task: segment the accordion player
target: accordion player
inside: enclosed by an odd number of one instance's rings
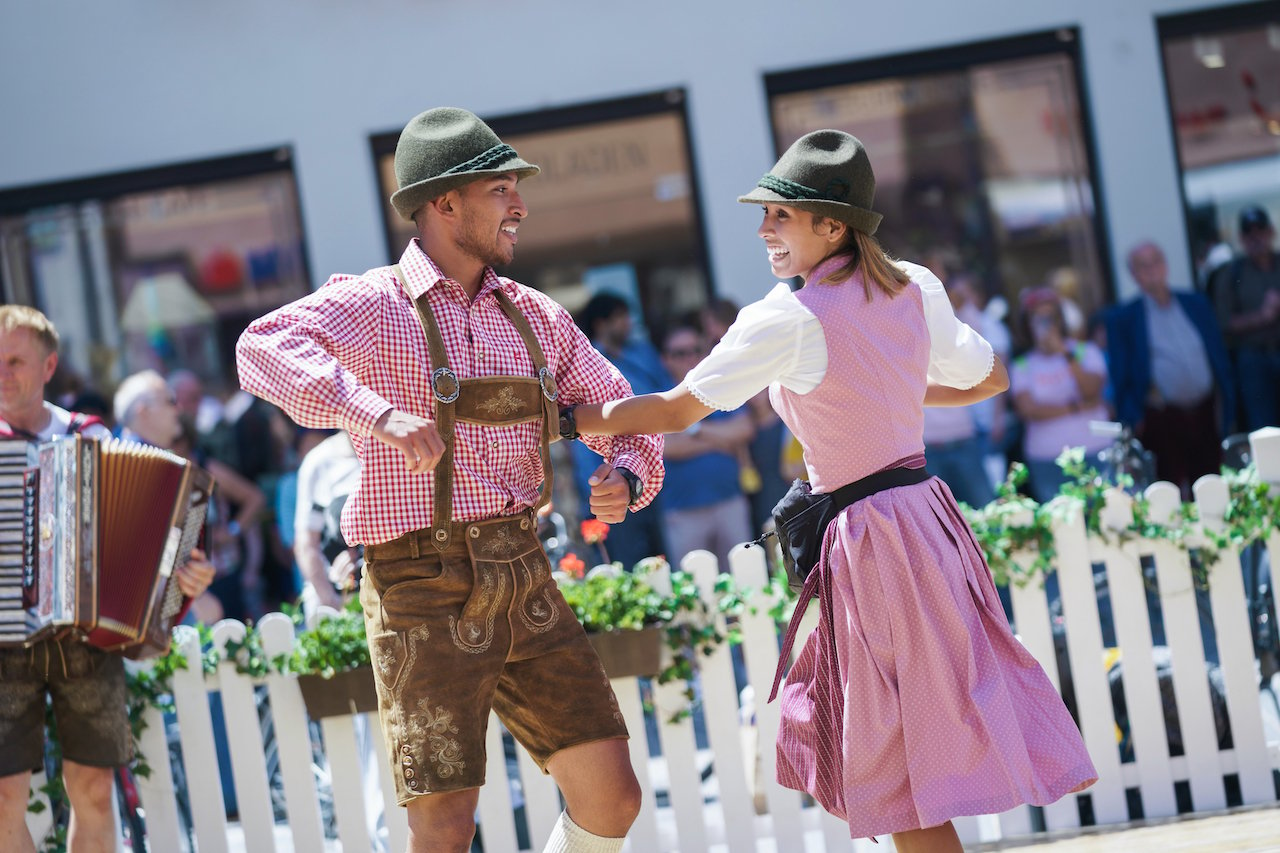
[[[203,527],[213,487],[212,477],[198,466],[169,451],[134,442],[74,435],[38,446],[33,465],[22,470],[20,511],[0,518],[0,598],[0,645],[29,645],[52,637],[77,636],[94,646],[139,659],[167,651],[171,630],[185,602],[175,572],[187,561]],[[14,584],[14,559],[20,560],[20,583]]]

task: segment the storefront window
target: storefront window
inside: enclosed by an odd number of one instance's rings
[[[1108,303],[1111,289],[1101,254],[1086,122],[1079,94],[1076,32],[1067,30],[1041,36],[774,75],[766,79],[778,151],[808,131],[830,127],[851,132],[866,144],[877,179],[875,206],[885,217],[877,235],[890,254],[927,264],[941,275],[967,273],[978,277],[989,296],[1002,296],[1013,306],[1023,288],[1052,283],[1077,303],[1084,318]]]
[[[166,372],[177,367],[191,368],[213,384],[230,384],[229,365],[235,340],[249,320],[309,291],[298,198],[288,149],[221,160],[0,192],[0,266],[5,300],[36,306],[51,318],[63,339],[62,363],[79,383],[106,390],[126,374],[149,367]]]
[[[521,183],[521,194],[531,213],[521,228],[515,262],[502,273],[547,293],[574,312],[596,292],[609,290],[629,299],[637,310],[637,326],[653,331],[706,304],[709,280],[695,192],[682,92],[674,91],[618,101],[486,120],[524,159],[542,167],[541,175]],[[383,199],[395,191],[394,151],[398,133],[387,133],[373,139]],[[397,260],[416,230],[384,203],[389,257]]]
[[[1238,213],[1245,205],[1260,205],[1269,210],[1273,221],[1280,221],[1280,2],[1267,2],[1163,19],[1159,23],[1164,67],[1194,261],[1202,284],[1211,268],[1231,256],[1231,246],[1238,245]]]

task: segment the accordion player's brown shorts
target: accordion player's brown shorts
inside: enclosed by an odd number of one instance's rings
[[[431,545],[430,531],[417,531],[387,543],[367,546],[361,597],[379,701],[379,713],[400,806],[420,795],[479,787],[485,782],[485,735],[491,708],[544,771],[548,760],[561,748],[629,735],[608,679],[581,626],[559,592],[529,513],[519,515],[452,526],[452,541],[443,553]]]
[[[126,683],[122,657],[76,641],[45,641],[28,648],[0,648],[0,777],[35,769],[43,765],[46,694],[51,696],[63,757],[80,764],[102,767],[125,765],[131,756],[132,741],[127,708]]]

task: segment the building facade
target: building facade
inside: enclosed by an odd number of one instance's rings
[[[247,320],[316,286],[332,272],[357,272],[398,258],[408,234],[387,205],[395,137],[409,117],[434,105],[465,106],[484,117],[544,173],[523,189],[530,210],[512,276],[552,293],[572,310],[601,288],[622,292],[651,331],[717,295],[747,303],[772,286],[756,229],[760,211],[735,203],[797,135],[822,126],[844,128],[866,141],[878,178],[877,207],[887,214],[880,235],[891,253],[978,278],[984,291],[1011,303],[1024,287],[1063,281],[1086,315],[1134,291],[1123,262],[1129,246],[1148,237],[1166,248],[1174,281],[1191,284],[1215,243],[1233,243],[1238,208],[1258,202],[1280,217],[1280,1],[1216,6],[1182,0],[1084,0],[1070,5],[996,0],[914,0],[883,6],[819,0],[778,6],[753,0],[656,1],[640,6],[557,0],[541,4],[325,0],[231,1],[201,5],[128,1],[106,4],[59,1],[0,7],[0,268],[5,300],[36,304],[63,329],[68,366],[99,387],[141,367],[198,366],[208,379],[229,384],[230,346]]]

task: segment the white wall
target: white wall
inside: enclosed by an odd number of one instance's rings
[[[762,75],[772,72],[1073,26],[1082,30],[1085,82],[1096,135],[1103,204],[1121,296],[1134,291],[1122,264],[1125,249],[1141,237],[1152,237],[1167,248],[1175,280],[1191,280],[1154,18],[1202,6],[1193,0],[1079,0],[1071,5],[1020,0],[906,0],[892,5],[820,0],[786,4],[747,0],[652,0],[643,4],[557,0],[529,3],[452,0],[228,0],[200,4],[184,0],[0,0],[0,189],[293,144],[313,276],[320,282],[334,271],[356,272],[385,262],[376,181],[367,139],[371,133],[396,130],[423,108],[462,105],[482,115],[499,115],[682,86],[686,89],[716,288],[727,295],[749,300],[765,290],[768,274],[755,234],[756,211],[733,202],[773,161]]]

